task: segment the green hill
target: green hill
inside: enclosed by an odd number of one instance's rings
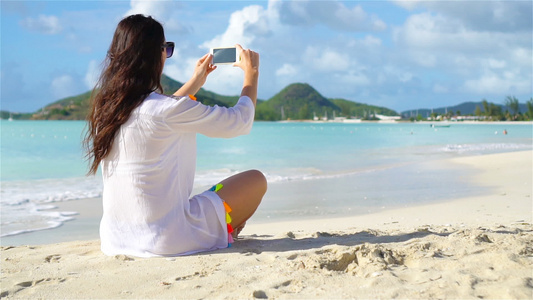
[[[240,96],[225,96],[214,93],[201,88],[195,96],[203,103],[207,105],[231,106],[235,104],[238,100]],[[163,74],[161,81],[162,86],[165,93],[166,94],[170,95],[176,91],[183,86],[183,83],[174,80],[167,76]]]
[[[31,118],[32,114],[33,113],[14,113],[7,111],[1,110],[0,113],[0,119],[4,119],[23,120],[27,120]]]
[[[29,115],[31,119],[38,120],[81,120],[85,119],[90,105],[89,100],[92,92],[91,91],[75,96],[62,99],[45,106],[42,110]],[[201,89],[197,94],[198,99],[202,101],[203,104],[211,105],[228,106],[234,104],[238,100],[238,96],[223,96]],[[174,80],[163,74],[161,81],[163,89],[166,94],[171,94],[180,88],[184,84]]]
[[[288,86],[270,99],[260,104],[257,108],[256,119],[263,120],[298,120],[311,119],[315,116],[320,118],[327,114],[330,119],[333,115],[347,117],[356,117],[363,118],[374,113],[393,116],[399,115],[394,111],[386,108],[358,103],[343,99],[329,99],[324,97],[309,84],[301,83],[296,83]]]
[[[401,115],[407,118],[413,116],[417,113],[423,117],[429,117],[433,113],[442,115],[450,112],[456,115],[475,115],[478,108],[483,112],[485,112],[485,106],[482,100],[478,102],[465,102],[454,106],[442,107],[431,109],[424,108],[414,109],[402,112]],[[513,111],[512,109],[504,105],[490,102],[486,103],[492,107],[496,107],[500,112]],[[519,112],[524,113],[528,112],[527,103],[520,103],[518,109],[519,107]]]
[[[31,117],[31,119],[36,120],[81,120],[85,119],[86,115],[89,110],[89,99],[91,95],[91,91],[75,96],[62,99],[52,103],[46,106],[39,111],[34,113]]]
[[[303,119],[313,119],[313,113],[322,115],[327,112],[330,116],[334,110],[340,112],[340,108],[319,93],[312,87],[308,84],[300,83],[296,83],[288,86],[270,99],[258,105],[257,118],[266,120]]]
[[[329,99],[341,109],[341,116],[349,116],[363,119],[367,119],[371,117],[371,115],[377,114],[389,116],[398,116],[398,113],[396,111],[383,107],[354,102],[349,100],[341,99]]]
[[[273,121],[290,119],[295,120],[312,119],[314,115],[321,117],[326,113],[330,118],[334,115],[348,117],[352,116],[363,117],[369,112],[387,115],[397,115],[397,113],[387,108],[372,106],[341,99],[327,99],[308,84],[296,83],[288,86],[267,101],[258,100],[256,115],[256,120],[266,120]],[[50,120],[84,120],[90,107],[89,102],[92,91],[88,92],[79,95],[62,99],[48,105],[35,113],[21,114],[12,114],[5,111],[1,111],[1,116],[4,120],[10,117],[17,119]],[[217,94],[202,88],[196,95],[199,101],[207,105],[232,106],[238,101],[239,96],[226,96]],[[163,75],[161,82],[165,94],[172,94],[184,84]],[[282,109],[284,114],[282,119]]]

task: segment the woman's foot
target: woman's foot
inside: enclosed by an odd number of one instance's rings
[[[237,239],[238,236],[245,226],[246,224],[246,222],[243,223],[243,224],[236,228],[234,228],[234,231],[232,233],[232,237],[235,239]]]

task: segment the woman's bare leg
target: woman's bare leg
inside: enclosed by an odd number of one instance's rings
[[[232,176],[220,182],[224,187],[216,193],[232,208],[230,215],[232,219],[231,225],[235,229],[236,235],[241,230],[247,220],[253,215],[260,203],[267,189],[267,182],[265,177],[260,171],[254,170],[250,170]]]

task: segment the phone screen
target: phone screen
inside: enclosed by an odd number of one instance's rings
[[[235,63],[236,61],[236,48],[220,48],[216,49],[217,48],[213,49],[213,62],[214,64],[221,63]]]

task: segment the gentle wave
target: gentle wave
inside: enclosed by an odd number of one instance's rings
[[[22,216],[16,217],[17,215],[10,214],[11,217],[2,216],[2,233],[0,237],[10,236],[37,231],[56,228],[62,226],[64,222],[76,219],[72,216],[79,214],[76,212],[47,212],[43,210],[56,208],[54,207],[45,207],[43,208],[37,208],[26,212],[23,217],[25,221],[20,221]],[[28,219],[33,221],[29,225]],[[25,227],[22,229],[19,227]]]
[[[57,179],[32,180],[22,181],[5,181],[0,183],[2,196],[0,200],[0,204],[4,207],[9,207],[22,206],[30,203],[35,204],[42,204],[101,197],[103,186],[101,177],[97,176],[95,177],[88,177]],[[322,171],[314,168],[303,168],[301,169],[291,169],[285,170],[279,174],[266,173],[267,180],[272,183],[296,180],[322,179],[324,175]],[[199,171],[195,178],[195,188],[209,187],[226,178],[241,172],[241,170],[223,169],[215,169],[213,170]]]
[[[59,227],[65,222],[74,219],[77,212],[69,212],[49,211],[56,208],[53,203],[101,197],[103,185],[101,176],[17,181],[6,181],[0,182],[1,192],[0,204],[2,220],[0,237]],[[356,169],[348,169],[332,171],[327,171],[313,167],[264,170],[269,184],[297,181],[320,180],[338,178],[363,173],[379,171],[402,166],[411,162],[396,162],[383,165],[377,165]],[[531,144],[495,143],[480,143],[476,144],[450,144],[435,147],[425,148],[424,155],[436,155],[448,153],[463,155],[525,150],[533,148]],[[223,168],[219,169],[198,170],[195,179],[195,190],[204,190],[226,178],[236,174],[244,170]]]
[[[280,170],[276,173],[265,171],[264,174],[268,182],[271,183],[284,182],[296,180],[300,180],[319,179],[325,172],[316,168],[290,168],[288,169]],[[209,187],[224,179],[242,172],[242,170],[222,169],[215,169],[217,170],[198,171],[195,177],[195,188]]]
[[[531,145],[519,144],[497,143],[491,143],[489,144],[449,144],[442,148],[442,151],[462,154],[463,153],[477,153],[500,152],[504,151],[525,150],[533,148]]]
[[[89,198],[93,198],[101,196],[102,186],[101,178],[82,177],[81,178],[54,179],[19,181],[9,181],[1,182],[1,196],[0,204],[2,221],[1,223],[2,231],[0,236],[7,236],[48,229],[57,228],[67,221],[73,220],[77,212],[69,212],[49,211],[56,208],[53,203]]]
[[[41,230],[57,228],[65,222],[73,219],[77,212],[71,212],[49,211],[57,208],[54,203],[101,197],[103,184],[100,176],[75,178],[1,182],[1,195],[0,204],[2,219],[2,232],[0,236],[8,236]],[[328,173],[315,168],[290,169],[282,170],[278,173],[265,173],[267,180],[270,184],[284,182],[307,180],[315,180],[348,176],[356,173],[376,171],[384,168],[354,170],[341,172]],[[242,170],[222,169],[199,171],[195,178],[195,189],[206,189],[228,177],[240,173]]]
[[[2,194],[1,204],[7,206],[15,206],[30,202],[37,204],[59,202],[90,198],[95,198],[101,196],[102,186],[102,179],[99,177],[80,177],[76,178],[52,179],[17,181],[5,181],[0,183],[1,187],[1,196]]]
[[[17,181],[6,181],[0,182],[1,233],[1,237],[60,227],[63,223],[74,219],[76,212],[49,211],[57,208],[54,203],[101,197],[103,186],[102,179],[99,175],[91,177],[83,177],[59,179],[52,179]],[[196,177],[195,187],[205,189],[228,177],[241,172],[237,170],[223,169],[199,171]],[[290,176],[274,175],[267,175],[268,181],[273,182],[291,180],[309,175],[313,171],[306,171],[300,174]]]

